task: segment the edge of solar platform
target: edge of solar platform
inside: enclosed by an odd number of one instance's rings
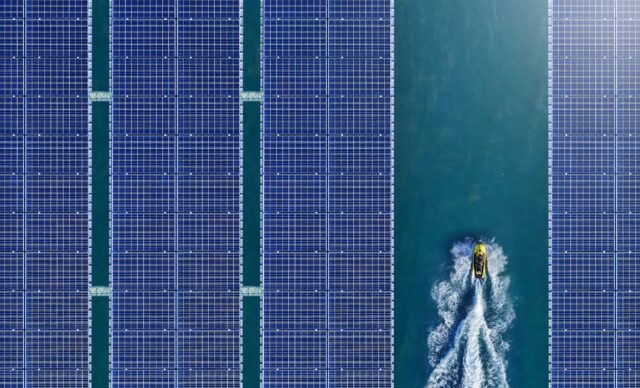
[[[110,287],[102,286],[93,286],[89,288],[89,292],[90,296],[95,297],[106,297],[110,296],[112,291]]]
[[[241,100],[244,102],[262,102],[263,98],[263,93],[260,91],[242,91],[241,94]]]
[[[111,93],[108,91],[91,91],[89,94],[90,100],[93,102],[109,102],[111,99]]]
[[[552,264],[553,251],[552,248],[552,211],[553,207],[552,200],[552,168],[553,162],[552,155],[553,143],[552,145],[553,133],[553,107],[552,103],[553,99],[553,64],[552,60],[553,48],[553,0],[548,0],[547,29],[548,55],[547,73],[548,85],[548,128],[548,159],[547,163],[549,180],[548,185],[548,277],[548,344],[547,353],[548,357],[547,374],[549,388],[553,387],[552,373],[553,369],[552,358],[552,294],[553,287],[552,282],[552,273],[553,269]]]
[[[242,286],[240,291],[242,297],[262,297],[263,293],[263,288],[259,286]],[[112,289],[107,286],[91,286],[89,289],[90,296],[95,297],[110,297],[112,293]]]
[[[241,293],[242,297],[262,297],[263,293],[263,291],[262,287],[256,286],[242,286],[241,289]]]
[[[241,94],[241,100],[244,102],[263,102],[263,93],[260,91],[242,91]],[[92,91],[88,94],[92,102],[107,102],[111,101],[111,93],[108,91]]]

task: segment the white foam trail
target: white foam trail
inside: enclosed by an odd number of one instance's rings
[[[432,290],[432,296],[437,306],[442,322],[428,335],[429,361],[433,368],[427,384],[428,388],[457,388],[508,387],[506,372],[507,363],[505,357],[509,344],[502,338],[515,317],[512,303],[507,293],[509,278],[503,274],[507,260],[502,248],[493,241],[486,243],[488,252],[487,278],[484,285],[479,280],[471,279],[471,256],[474,243],[470,238],[454,245],[451,251],[453,258],[453,268],[449,279],[435,284]]]

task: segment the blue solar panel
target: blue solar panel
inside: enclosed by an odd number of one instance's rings
[[[86,103],[86,96],[77,96],[70,97],[44,97],[33,99],[28,99],[25,114],[25,119],[29,124],[25,129],[27,135],[53,135],[86,136],[86,132],[77,123],[88,122],[90,114],[88,109],[77,109],[81,106]]]
[[[197,97],[193,96],[178,99],[178,129],[182,135],[215,135],[238,136],[240,133],[240,122],[238,119],[241,108],[237,101],[237,96],[229,96],[220,97]]]
[[[367,135],[386,136],[391,134],[391,127],[387,124],[391,121],[392,115],[392,107],[391,98],[387,96],[367,96],[363,97],[359,96],[352,97],[344,96],[337,98],[329,98],[329,109],[332,113],[330,120],[329,130],[331,135]]]
[[[271,288],[277,290],[314,291],[322,289],[326,284],[327,273],[326,258],[326,254],[322,253],[306,253],[296,252],[294,253],[272,253],[264,256],[263,263],[263,267],[269,273],[269,283]],[[267,299],[265,296],[265,304]]]
[[[0,194],[4,200],[4,202],[0,203],[0,212],[5,213],[17,213],[22,212],[24,207],[23,184],[23,176],[19,175],[0,175]]]
[[[146,386],[169,387],[241,387],[241,381],[241,157],[241,39],[240,2],[227,0],[189,1],[168,1],[114,0],[112,11],[112,85],[113,101],[111,109],[111,281],[113,292],[111,311],[111,380],[114,387]]]
[[[25,59],[18,59],[13,57],[11,58],[0,58],[0,85],[2,85],[2,95],[7,96],[19,96],[24,94],[24,88],[25,72],[24,63]]]
[[[613,134],[615,129],[614,98],[605,96],[595,96],[591,97],[587,96],[559,96],[553,98],[553,121],[555,128],[565,133],[572,134],[592,135]],[[620,124],[619,118],[617,123]]]
[[[239,28],[239,18],[230,18],[228,19],[198,19],[194,20],[178,19],[178,25],[177,36],[178,56],[183,57],[208,58],[229,58],[238,59],[240,55],[240,46],[237,41],[227,38],[236,34]]]
[[[0,19],[22,18],[24,15],[24,3],[23,5],[24,0],[8,0],[1,3],[0,6]]]
[[[629,388],[638,386],[640,383],[640,374],[637,370],[633,369],[629,369],[625,370],[621,370],[617,372],[616,378],[618,387],[629,387]]]
[[[293,97],[293,96],[304,97],[324,96],[327,92],[327,70],[326,59],[313,57],[307,58],[271,58],[265,57],[262,64],[264,71],[263,76],[264,94],[268,97],[276,96]]]
[[[23,56],[24,52],[24,21],[12,19],[10,20],[4,19],[0,19],[0,33],[3,38],[2,42],[0,42],[0,58],[10,58]]]
[[[300,369],[298,370],[284,370],[274,369],[269,374],[264,376],[263,381],[263,386],[266,388],[275,388],[290,385],[292,381],[295,382],[304,382],[304,387],[317,388],[323,388],[327,386],[327,377],[325,371],[317,370]]]
[[[163,97],[114,97],[112,100],[112,124],[113,130],[112,135],[119,138],[124,135],[153,135],[157,136],[170,135],[175,135],[176,131],[175,104],[175,98]]]
[[[605,388],[610,388],[617,387],[614,383],[614,370],[578,370],[580,371],[565,369],[561,370],[553,369],[550,374],[550,381],[552,386],[557,387],[591,386],[595,386]]]
[[[638,172],[636,98],[639,78],[635,56],[638,49],[637,24],[634,20],[640,13],[637,2],[624,0],[582,1],[553,0],[550,4],[550,94],[549,98],[550,146],[550,353],[551,368],[550,382],[553,386],[572,387],[584,386],[621,387],[637,386],[640,366],[637,362],[638,330],[637,264],[640,238],[637,176]]]
[[[119,97],[131,95],[137,97],[141,96],[158,97],[175,95],[175,74],[176,62],[174,58],[114,58],[111,65],[112,71],[112,91],[115,97]]]
[[[179,255],[178,260],[180,264],[178,271],[179,276],[185,289],[191,290],[232,292],[232,295],[236,296],[240,286],[238,279],[241,275],[238,263],[241,259],[239,253],[235,252],[223,252],[209,253],[183,253]]]
[[[354,19],[338,20],[332,20],[329,25],[329,56],[336,58],[342,57],[363,58],[390,58],[392,52],[390,20],[386,19],[382,21],[378,20]],[[368,31],[363,35],[361,31]]]
[[[25,302],[27,307],[27,318],[26,326],[27,330],[40,331],[68,331],[70,336],[75,336],[77,331],[82,331],[81,335],[85,335],[89,327],[89,313],[87,296],[87,292],[71,291],[57,291],[38,292],[27,295]]]
[[[66,371],[69,375],[77,377],[76,383],[78,387],[88,385],[87,370],[89,355],[89,339],[85,322],[83,326],[75,327],[74,330],[54,331],[49,327],[38,331],[30,330],[26,331],[25,364],[28,376],[43,370],[51,372],[60,371]],[[58,384],[66,386],[63,381],[51,380],[49,384]],[[86,292],[83,304],[80,308],[84,308],[88,305]],[[51,377],[56,378],[56,374],[52,372]]]
[[[50,19],[48,20],[28,20],[26,24],[26,40],[27,38],[26,53],[27,57],[34,58],[42,57],[55,58],[72,58],[87,58],[87,30],[88,20],[82,20]]]
[[[640,328],[640,300],[638,292],[629,292],[619,293],[617,297],[618,315],[618,327],[623,330],[636,330]]]
[[[84,58],[71,57],[67,58],[25,58],[25,70],[28,75],[26,85],[26,91],[27,95],[56,96],[86,96],[88,88],[88,60]]]
[[[0,144],[3,144],[7,140],[7,137],[23,134],[24,130],[24,98],[15,96],[6,96],[7,91],[1,88],[2,92],[0,94]]]
[[[213,178],[199,175],[185,175],[178,178],[178,209],[185,212],[190,211],[198,213],[222,213],[227,212],[236,213],[240,213],[240,204],[233,198],[240,189],[240,180],[238,175],[230,175]]]
[[[87,387],[90,381],[90,307],[88,291],[90,272],[90,169],[89,44],[89,10],[87,1],[47,0],[18,1],[10,0],[0,4],[0,33],[3,37],[0,49],[0,301],[3,313],[0,324],[0,387],[30,386],[35,387]]]
[[[264,21],[275,19],[326,19],[327,15],[327,0],[311,0],[303,2],[295,0],[280,0],[278,1],[268,1],[264,3]]]
[[[147,57],[152,58],[175,57],[175,46],[176,33],[175,20],[148,20],[144,19],[140,20],[123,20],[115,19],[112,27],[114,40],[113,45],[112,56],[119,58],[127,58],[129,57],[138,59]]]
[[[385,0],[311,1],[267,0],[263,5],[262,55],[264,104],[262,112],[262,176],[263,200],[262,233],[264,298],[262,308],[262,382],[265,387],[301,386],[310,387],[389,387],[393,385],[393,137],[393,22],[390,2]]]
[[[264,43],[263,54],[264,58],[304,58],[327,57],[327,23],[325,19],[316,20],[312,19],[286,19],[282,20],[274,19],[265,19],[264,24],[264,36],[280,37],[275,39],[267,39]],[[288,34],[295,34],[295,39],[283,37]],[[279,85],[283,80],[281,74],[277,81]],[[272,76],[279,77],[278,73]]]
[[[43,388],[47,388],[51,387],[51,382],[53,381],[60,384],[62,386],[75,387],[86,386],[91,379],[90,371],[83,371],[79,372],[59,370],[49,370],[47,371],[36,371],[27,376],[26,385],[32,387]]]
[[[168,388],[175,387],[175,372],[170,370],[156,370],[152,371],[146,370],[118,370],[111,373],[111,381],[114,386],[130,385],[133,386],[146,386],[162,388]]]
[[[555,294],[552,304],[552,330],[609,330],[614,329],[615,320],[614,319],[615,293],[610,291],[570,291]]]
[[[26,259],[28,265],[26,269],[26,276],[34,290],[45,290],[72,291],[83,290],[87,288],[87,274],[89,271],[89,263],[86,258],[86,253],[69,253],[42,252],[27,254]]]
[[[328,76],[330,80],[329,87],[330,94],[335,97],[342,96],[391,96],[392,84],[389,78],[389,74],[391,74],[391,59],[387,58],[360,58],[339,57],[330,57],[328,61]]]
[[[18,327],[24,327],[24,302],[22,293],[10,292],[0,292],[0,306],[3,312],[3,316],[0,319],[0,331],[12,330]]]
[[[616,349],[617,355],[616,359],[618,368],[623,369],[637,371],[640,366],[640,333],[636,330],[621,330],[617,332],[616,343]]]
[[[326,135],[327,131],[327,119],[326,115],[327,107],[327,99],[319,96],[305,97],[267,97],[264,98],[265,109],[262,117],[271,124],[268,126],[263,126],[262,131],[265,136],[276,135],[300,135],[311,134]]]
[[[393,17],[393,9],[392,2],[387,0],[335,0],[327,10],[330,18],[335,19],[389,19]]]
[[[178,18],[183,19],[240,19],[241,15],[241,7],[242,3],[236,0],[211,0],[207,1],[197,0],[182,0],[177,10],[178,14]],[[233,36],[235,38],[235,32]]]
[[[179,295],[178,304],[179,327],[183,330],[199,330],[216,331],[239,330],[241,325],[240,312],[236,306],[237,295],[233,293],[227,293],[207,291],[198,291],[194,292],[184,293]]]
[[[136,213],[159,213],[172,212],[175,208],[175,175],[122,175],[113,177],[113,190],[112,195],[114,204],[111,209],[117,213],[123,213],[127,212]]]
[[[22,330],[18,330],[14,327],[11,331],[0,331],[0,342],[2,342],[3,346],[0,350],[0,368],[7,373],[10,370],[18,370],[23,373],[22,370],[24,367],[24,347],[25,335]]]
[[[78,19],[78,18],[86,20],[90,12],[89,3],[83,0],[17,0],[27,4],[25,8],[26,15],[28,19]],[[10,3],[14,3],[16,0],[9,0]]]
[[[367,370],[358,371],[344,370],[336,370],[331,372],[330,376],[330,380],[333,387],[346,388],[356,386],[363,386],[384,387],[393,386],[394,382],[393,377],[393,372],[386,370],[373,371]]]
[[[5,242],[0,242],[0,260],[2,260],[2,270],[0,273],[0,290],[3,292],[15,292],[15,290],[24,290],[24,258],[22,253],[4,253],[11,250],[11,248],[7,246]],[[23,326],[21,325],[15,328],[20,328]]]

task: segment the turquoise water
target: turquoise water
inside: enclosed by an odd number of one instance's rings
[[[439,322],[435,303],[429,294],[435,282],[447,279],[453,265],[449,249],[466,236],[494,237],[509,258],[506,273],[511,280],[509,296],[514,302],[515,318],[505,337],[509,344],[506,373],[510,387],[544,387],[547,382],[547,61],[546,1],[486,0],[396,0],[396,307],[395,311],[396,387],[424,387],[431,371],[427,358],[427,335]]]
[[[92,249],[92,285],[99,286],[107,286],[109,282],[109,189],[108,183],[109,169],[109,107],[107,102],[97,102],[92,104]],[[109,0],[92,0],[93,27],[92,32],[92,89],[96,91],[104,91],[109,89]],[[92,388],[98,388],[109,387],[109,304],[107,298],[93,298],[92,303],[92,336],[91,340],[92,348]]]

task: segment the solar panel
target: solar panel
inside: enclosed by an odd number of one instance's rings
[[[90,12],[87,1],[11,1],[0,4],[0,32],[4,38],[0,46],[0,189],[0,305],[3,313],[0,322],[0,384],[4,387],[30,386],[35,387],[85,387],[90,385],[90,304],[88,290],[90,271],[90,167],[89,44]]]
[[[549,45],[550,201],[550,384],[575,388],[579,386],[628,387],[640,385],[637,360],[638,333],[637,260],[640,234],[638,212],[636,99],[637,79],[636,53],[640,46],[636,34],[640,7],[636,2],[625,0],[582,1],[554,0],[549,3],[550,26]]]
[[[393,385],[393,73],[393,15],[391,1],[365,0],[345,2],[268,0],[263,3],[262,55],[264,106],[262,112],[262,244],[263,256],[262,279],[264,290],[262,306],[262,382],[265,387],[299,386],[312,387],[388,387]]]
[[[241,387],[241,210],[242,113],[241,10],[238,0],[168,1],[114,0],[112,10],[112,37],[111,176],[111,283],[113,291],[111,307],[111,381],[114,387],[145,386]]]

